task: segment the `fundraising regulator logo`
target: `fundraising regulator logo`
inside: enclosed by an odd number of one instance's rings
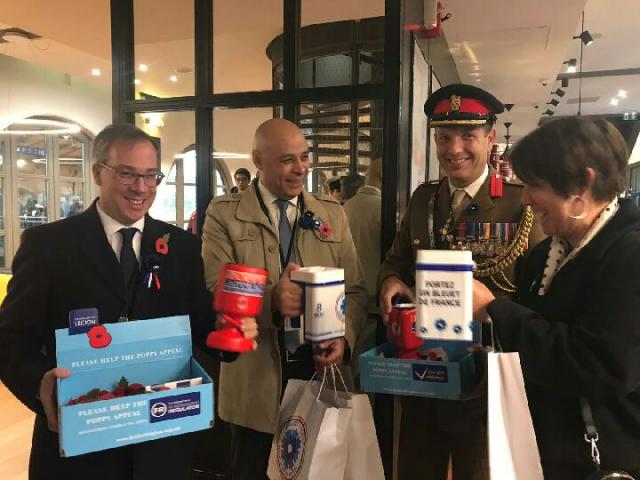
[[[187,394],[162,397],[159,399],[150,401],[149,407],[150,409],[150,423],[152,423],[185,417],[199,415],[201,410],[200,405],[200,392],[185,393]]]

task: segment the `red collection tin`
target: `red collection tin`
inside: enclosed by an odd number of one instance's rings
[[[245,338],[240,330],[240,318],[245,317],[256,317],[261,313],[265,287],[267,282],[268,272],[264,269],[235,264],[225,264],[220,271],[213,303],[214,310],[223,315],[225,323],[220,329],[209,334],[207,341],[208,347],[229,351],[250,351],[253,346],[253,340]]]
[[[418,349],[423,345],[424,341],[416,336],[415,332],[416,312],[415,304],[398,304],[393,307],[390,313],[387,325],[387,337],[389,342],[397,348],[396,358],[413,359],[418,358]]]

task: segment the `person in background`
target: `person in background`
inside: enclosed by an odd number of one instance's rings
[[[341,204],[345,203],[344,202],[341,192],[340,177],[333,177],[327,181],[328,188],[329,192],[329,195]]]
[[[350,349],[355,345],[365,319],[366,296],[360,267],[345,214],[339,203],[326,195],[309,193],[304,190],[310,165],[309,149],[303,134],[295,124],[283,119],[271,119],[261,124],[255,132],[253,161],[260,173],[260,179],[241,195],[227,195],[214,199],[207,209],[203,232],[203,254],[207,284],[212,290],[216,288],[220,268],[227,263],[236,263],[267,269],[269,276],[264,296],[263,309],[258,318],[260,330],[257,350],[240,356],[235,362],[223,364],[220,372],[218,409],[220,417],[231,425],[230,466],[233,480],[265,480],[273,436],[276,430],[281,396],[289,379],[310,379],[316,367],[340,364],[348,359]],[[300,330],[289,319],[300,315],[302,306],[302,288],[291,280],[291,273],[303,266],[319,266],[343,268],[345,276],[346,314],[346,336],[311,347],[300,342]],[[319,229],[299,222],[306,211],[324,222],[326,229]]]
[[[590,412],[598,432],[598,446],[602,470],[623,470],[640,479],[640,330],[640,284],[636,280],[640,275],[640,211],[630,200],[617,198],[625,190],[628,153],[624,139],[615,127],[606,120],[581,117],[568,117],[545,123],[520,141],[511,153],[513,170],[525,184],[522,201],[540,215],[543,230],[549,237],[529,252],[518,269],[517,292],[513,299],[497,298],[482,283],[474,282],[474,318],[487,321],[487,312],[492,320],[495,338],[504,352],[518,352],[543,469],[545,480],[583,480],[587,478],[606,478],[601,473],[593,477],[592,447],[586,442],[584,414]]]
[[[129,479],[153,480],[161,478],[191,479],[191,436],[187,434],[66,458],[60,456],[56,381],[73,375],[73,371],[56,368],[55,330],[69,327],[70,319],[82,309],[96,308],[99,324],[148,319],[177,315],[189,315],[193,342],[204,347],[206,336],[214,327],[215,316],[211,309],[211,296],[205,285],[199,239],[180,229],[150,217],[147,212],[155,200],[157,187],[164,176],[158,168],[158,152],[150,136],[133,125],[109,125],[97,135],[94,142],[92,174],[95,182],[100,188],[100,197],[84,212],[66,219],[25,230],[12,266],[13,275],[9,283],[7,295],[0,308],[0,377],[10,391],[36,414],[29,466],[30,480],[53,479],[80,480],[89,477],[98,480]],[[161,291],[143,284],[143,278],[149,271],[145,259],[157,256],[155,242],[169,233],[168,252],[163,257],[158,273],[161,283]],[[247,318],[242,321],[245,337],[257,336],[255,319]]]
[[[382,171],[382,158],[375,158],[371,162],[366,174],[365,186],[360,187],[357,193],[344,204],[343,208],[347,216],[355,247],[362,266],[367,294],[367,311],[368,319],[358,339],[358,344],[354,349],[354,373],[358,378],[358,355],[374,347],[378,317],[376,282],[381,261],[381,248],[380,244],[381,226],[381,193]]]
[[[368,310],[371,314],[377,312],[376,282],[381,261],[380,241],[381,221],[381,196],[382,174],[382,158],[377,158],[372,160],[365,177],[365,186],[360,187],[355,195],[346,202],[343,207],[349,221],[349,225],[355,246],[363,269],[368,299]]]
[[[342,177],[341,177],[340,181],[342,197],[344,202],[345,202],[354,196],[357,192],[360,187],[364,185],[366,179],[361,175],[357,173],[351,173]]]
[[[251,175],[249,171],[245,168],[240,168],[235,171],[234,176],[234,180],[235,186],[231,188],[231,193],[239,193],[247,189],[251,182]]]

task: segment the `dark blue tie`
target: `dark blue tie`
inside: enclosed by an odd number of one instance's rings
[[[290,203],[288,200],[280,199],[276,199],[275,203],[278,207],[280,214],[278,225],[280,247],[283,257],[281,260],[283,262],[287,260],[286,258],[292,238],[292,229],[286,213]],[[292,317],[289,321],[291,328],[287,327],[287,320],[285,319],[284,343],[287,351],[293,354],[301,344],[300,337],[300,330],[301,326],[300,317]],[[291,254],[287,263],[297,263],[296,258],[295,246],[291,245]],[[282,268],[286,267],[286,263]]]
[[[120,253],[120,263],[123,273],[124,283],[127,290],[131,287],[132,282],[135,277],[135,274],[138,269],[138,264],[132,242],[134,236],[138,229],[134,228],[123,228],[119,230],[122,236],[122,245]]]
[[[281,261],[287,261],[286,257],[289,250],[292,234],[292,229],[286,213],[290,204],[289,200],[280,199],[276,199],[276,204],[280,212],[280,216],[278,224],[278,229],[280,246],[283,257]],[[296,257],[295,246],[292,245],[290,258],[288,259],[288,263],[296,263]]]

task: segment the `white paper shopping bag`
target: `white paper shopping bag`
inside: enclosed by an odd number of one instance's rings
[[[323,387],[321,382],[314,381],[290,380],[287,385],[280,409],[278,429],[274,435],[267,474],[271,480],[322,480],[329,479],[342,480],[348,455],[347,436],[352,414],[350,394]]]
[[[372,411],[368,396],[364,394],[352,394],[352,417],[347,439],[349,452],[343,480],[384,480],[384,473],[378,441],[374,424]]]
[[[499,353],[489,352],[488,357],[488,426],[490,475],[492,480],[543,480],[543,476],[535,434],[528,405],[518,353]]]

